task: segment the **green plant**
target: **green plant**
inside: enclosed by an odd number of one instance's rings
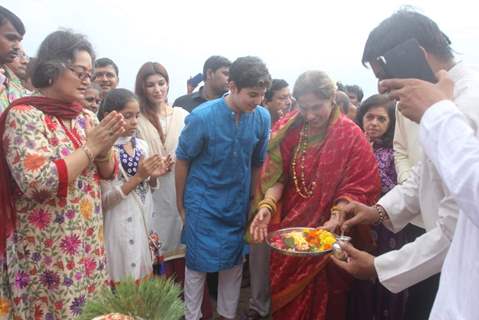
[[[144,281],[138,284],[131,278],[125,280],[116,285],[114,291],[107,289],[100,291],[94,298],[87,302],[81,315],[80,320],[90,320],[95,317],[112,313],[119,313],[146,320],[176,320],[181,318],[184,314],[184,304],[180,298],[181,288],[170,279],[166,279],[161,277],[156,277],[152,279]]]

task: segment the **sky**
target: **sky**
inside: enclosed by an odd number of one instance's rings
[[[233,60],[241,56],[252,55],[260,57],[266,64],[273,78],[282,78],[288,81],[292,87],[297,76],[307,70],[316,69],[326,71],[332,78],[345,84],[358,84],[363,88],[366,97],[376,92],[376,80],[371,71],[361,64],[362,51],[369,32],[383,20],[403,6],[410,6],[433,19],[450,38],[458,60],[476,64],[479,59],[479,21],[474,1],[457,0],[453,1],[389,1],[363,0],[359,1],[255,0],[232,1],[228,0],[164,0],[160,1],[138,0],[83,0],[79,1],[57,0],[2,0],[2,4],[23,19],[27,32],[22,43],[29,56],[34,56],[42,40],[50,33],[59,29],[69,29],[86,35],[93,45],[98,57],[109,57],[117,63],[120,69],[120,87],[133,89],[137,71],[144,62],[151,61],[162,63],[168,71],[170,79],[169,101],[173,100],[186,93],[186,80],[201,71],[205,60],[212,55],[221,55]]]

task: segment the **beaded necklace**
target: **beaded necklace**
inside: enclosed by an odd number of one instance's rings
[[[306,150],[308,146],[308,138],[309,124],[310,123],[306,122],[300,134],[300,139],[293,158],[292,165],[293,179],[296,191],[303,198],[307,198],[311,197],[316,186],[316,182],[314,178],[311,180],[313,180],[308,187],[306,184],[305,177],[305,160]],[[296,173],[297,159],[299,159],[300,165],[300,181],[299,181]]]

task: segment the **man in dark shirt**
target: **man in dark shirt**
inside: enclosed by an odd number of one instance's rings
[[[209,100],[212,100],[221,97],[228,89],[228,84],[229,68],[231,63],[227,58],[220,56],[212,56],[206,60],[203,68],[204,84],[198,91],[191,94],[182,96],[176,99],[173,105],[181,107],[190,112],[199,105]]]

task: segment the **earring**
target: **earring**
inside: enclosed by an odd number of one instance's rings
[[[53,83],[53,79],[49,78],[48,80],[48,84],[50,87]]]

